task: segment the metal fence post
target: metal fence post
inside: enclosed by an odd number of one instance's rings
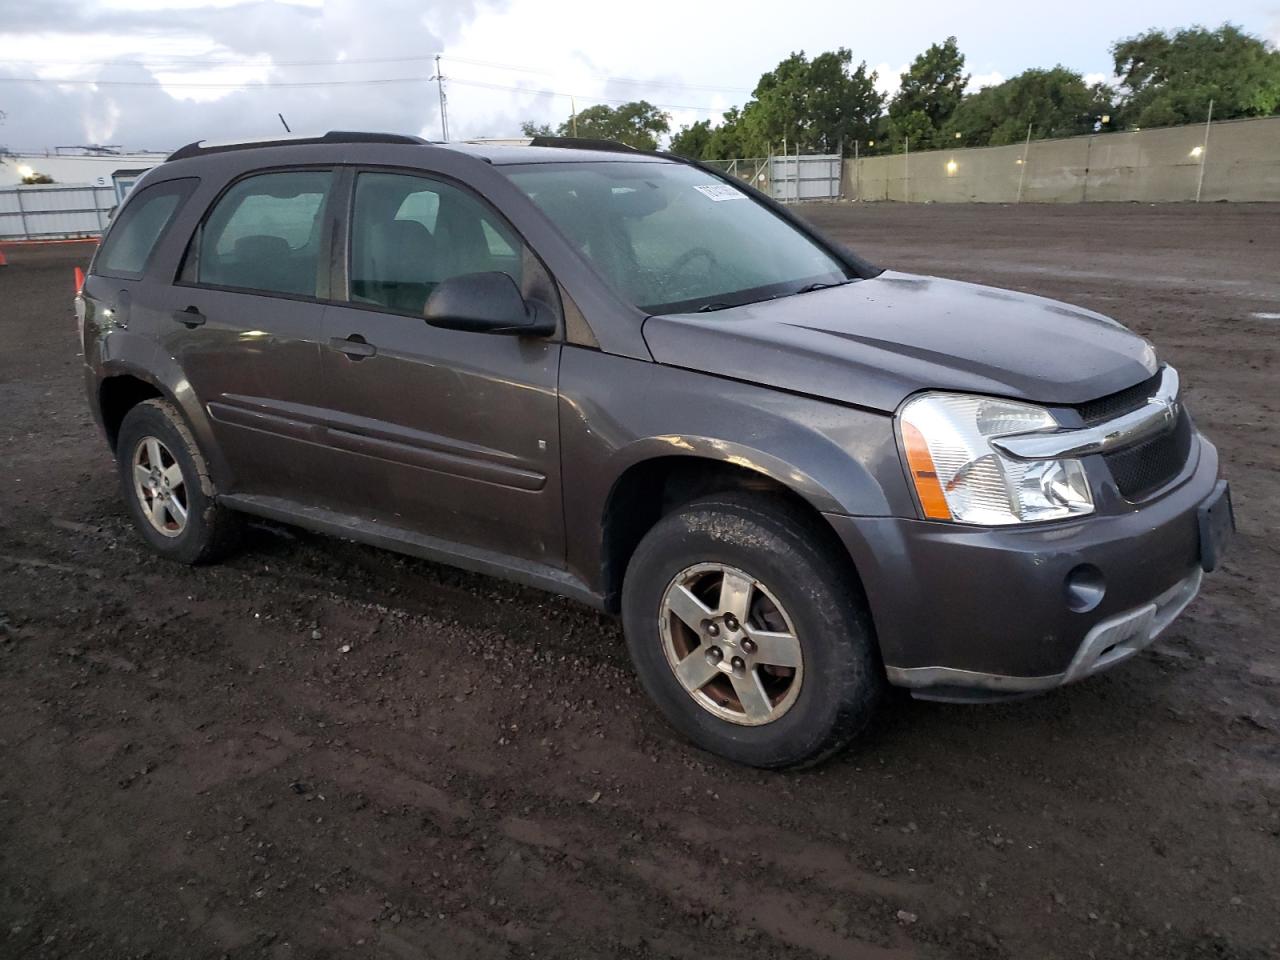
[[[22,199],[22,191],[20,186],[15,188],[14,193],[18,209],[22,234],[24,239],[31,239],[26,216]]]
[[[860,201],[861,197],[860,186],[861,166],[859,152],[859,141],[855,139],[855,158],[854,165],[855,180],[854,201]]]

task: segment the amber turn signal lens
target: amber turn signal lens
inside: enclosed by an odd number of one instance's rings
[[[902,434],[908,466],[924,515],[929,519],[951,520],[952,515],[937,475],[936,469],[924,437],[917,427],[909,423],[902,423]]]

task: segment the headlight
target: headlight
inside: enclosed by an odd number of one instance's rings
[[[1026,461],[1006,457],[989,443],[993,438],[1059,428],[1059,424],[1047,410],[1033,405],[994,398],[929,392],[910,400],[899,413],[901,437],[909,470],[925,517],[984,525],[1002,525],[1059,519],[1092,513],[1095,508],[1083,466],[1078,459]]]

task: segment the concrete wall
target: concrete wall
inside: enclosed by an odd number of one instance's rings
[[[1205,149],[1205,126],[1197,125],[1031,142],[1023,165],[1024,145],[922,152],[865,158],[845,163],[844,196],[849,199],[950,202],[1014,202],[1020,199],[1029,202],[1134,201],[1156,202],[1195,200],[1202,160],[1205,166],[1201,200],[1280,201],[1280,117],[1213,123]]]

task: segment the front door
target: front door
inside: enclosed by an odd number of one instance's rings
[[[507,272],[528,296],[554,297],[548,276],[504,220],[468,190],[447,182],[409,174],[361,171],[354,176],[347,248],[348,305],[330,305],[325,315],[325,342],[322,348],[329,445],[336,469],[334,496],[342,499],[346,511],[371,520],[514,557],[559,565],[564,557],[556,394],[560,338],[527,338],[446,330],[428,326],[422,317],[426,300],[438,282],[453,276],[484,271]]]

